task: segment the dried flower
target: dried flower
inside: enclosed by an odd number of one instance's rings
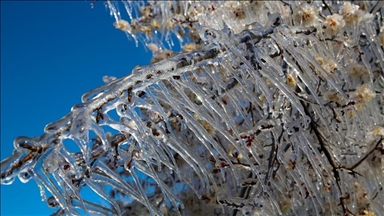
[[[319,23],[318,18],[319,10],[314,7],[314,6],[304,3],[305,4],[302,4],[296,8],[296,11],[293,16],[294,18],[294,22],[298,24],[306,27],[309,26],[314,26],[318,24]]]
[[[344,2],[344,4],[340,7],[340,11],[339,12],[343,17],[346,23],[346,25],[349,25],[358,24],[360,18],[361,20],[363,13],[363,11],[359,10],[359,6],[357,5],[352,4],[349,2]]]
[[[373,98],[374,98],[376,94],[372,90],[368,84],[363,84],[365,85],[358,86],[357,89],[352,96],[357,102],[357,103],[355,106],[356,110],[362,110],[365,105]]]
[[[337,64],[332,60],[330,58],[323,56],[325,57],[321,57],[320,56],[316,57],[316,59],[319,63],[322,68],[329,73],[333,73],[337,68]]]
[[[327,16],[325,21],[323,22],[324,30],[325,35],[330,36],[335,36],[341,32],[345,26],[345,22],[343,16],[342,16],[338,14],[332,14],[334,15],[329,15]]]
[[[122,20],[122,19],[114,23],[114,26],[118,29],[122,31],[130,31],[131,27],[130,29],[130,25],[126,20]]]

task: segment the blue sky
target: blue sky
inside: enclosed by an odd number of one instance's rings
[[[1,160],[12,153],[13,147],[13,140],[18,136],[40,136],[46,124],[59,119],[68,113],[73,105],[81,102],[81,95],[85,92],[103,84],[102,77],[106,75],[121,77],[129,74],[135,65],[145,65],[149,63],[151,54],[145,52],[141,44],[137,49],[133,40],[129,41],[124,33],[115,29],[113,25],[114,20],[101,2],[97,2],[92,10],[89,1],[13,1],[1,1]],[[34,181],[23,184],[17,178],[13,185],[7,186],[1,185],[1,215],[47,215],[55,212],[41,201],[39,191]]]

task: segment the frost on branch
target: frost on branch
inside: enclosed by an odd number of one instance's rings
[[[122,78],[104,77],[106,84],[82,95],[83,104],[75,105],[67,116],[46,126],[44,135],[36,138],[20,137],[14,141],[15,150],[12,155],[1,162],[1,184],[11,184],[16,176],[24,183],[33,178],[40,188],[43,199],[52,207],[57,208],[56,214],[78,215],[83,213],[105,215],[323,215],[380,215],[384,208],[384,166],[383,161],[384,147],[383,92],[384,88],[383,19],[384,10],[381,2],[307,2],[289,1],[191,2],[187,1],[169,2],[161,1],[144,3],[107,1],[106,5],[116,19],[115,26],[148,47],[154,54],[151,66],[133,68],[132,74]],[[170,34],[175,34],[183,48],[181,54],[167,49],[163,43],[173,44]],[[102,203],[86,199],[81,194],[87,186],[106,202]],[[119,7],[128,11],[129,22],[122,18]],[[69,142],[77,146],[79,151],[74,153],[68,149]],[[132,18],[138,12],[139,18]]]

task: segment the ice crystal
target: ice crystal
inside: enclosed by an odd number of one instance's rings
[[[36,138],[20,137],[15,140],[13,154],[1,162],[1,184],[11,184],[16,176],[24,182],[34,178],[47,205],[58,209],[56,214],[80,215],[79,209],[89,214],[110,215],[307,215],[380,215],[384,210],[383,115],[384,96],[383,7],[380,1],[353,2],[325,1],[308,3],[292,1],[265,1],[213,2],[175,1],[122,2],[106,1],[106,5],[115,19],[114,26],[150,49],[154,55],[150,66],[134,68],[131,75],[122,78],[104,77],[105,85],[82,95],[82,103],[73,107],[71,112],[60,120],[47,125],[42,136]],[[106,205],[86,200],[81,193],[87,186],[110,204]],[[180,53],[169,50],[174,43],[170,34],[175,34],[183,48]],[[67,140],[73,142],[79,147],[79,152],[71,152],[66,145]],[[123,19],[119,6],[127,12],[128,17]],[[45,189],[52,195],[46,200]]]

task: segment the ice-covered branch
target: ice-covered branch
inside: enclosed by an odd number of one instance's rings
[[[238,215],[365,215],[380,214],[384,207],[384,165],[382,161],[384,149],[384,98],[383,9],[380,2],[341,3],[337,2],[254,2],[151,2],[145,3],[121,2],[130,17],[129,22],[122,19],[117,2],[107,1],[106,5],[116,19],[115,26],[149,47],[154,53],[154,63],[148,66],[134,68],[131,75],[118,79],[107,79],[108,83],[82,95],[82,104],[74,106],[69,114],[58,121],[47,125],[42,136],[36,138],[20,137],[15,140],[13,155],[1,162],[1,184],[10,184],[16,176],[24,182],[34,179],[40,187],[43,197],[51,207],[58,207],[57,214],[80,214],[79,209],[90,214],[113,215],[126,215],[132,213],[159,215],[229,214]],[[183,53],[167,52],[163,43],[169,41],[169,32],[175,33],[183,47]],[[84,199],[81,192],[87,186],[110,204],[104,205]],[[75,143],[81,151],[73,153],[67,149],[69,142]],[[135,10],[139,10],[141,16],[134,20]],[[45,190],[52,196],[46,200]]]

